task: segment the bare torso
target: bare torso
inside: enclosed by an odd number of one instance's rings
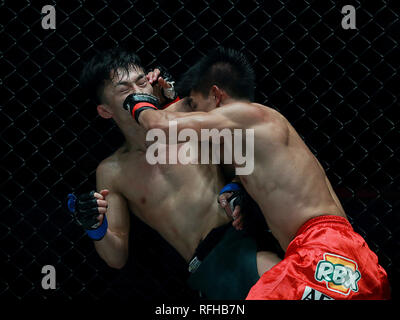
[[[259,205],[273,234],[278,240],[281,246],[285,250],[302,224],[314,217],[322,215],[331,215],[346,216],[332,188],[321,165],[302,140],[290,123],[278,112],[262,105],[253,104],[247,107],[261,108],[266,119],[249,128],[254,128],[255,137],[254,156],[254,172],[247,176],[240,176],[242,182],[251,196]]]
[[[129,209],[144,222],[154,229],[181,254],[187,262],[191,259],[198,244],[214,228],[229,222],[230,220],[216,202],[216,197],[224,182],[217,165],[149,164],[144,151],[129,151],[123,147],[103,162],[108,170],[112,170],[115,178],[114,191],[120,193],[127,201]]]

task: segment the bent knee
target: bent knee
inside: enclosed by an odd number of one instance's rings
[[[260,277],[267,271],[271,269],[274,266],[282,260],[275,253],[267,251],[260,251],[258,252],[257,253],[257,267],[258,273]]]

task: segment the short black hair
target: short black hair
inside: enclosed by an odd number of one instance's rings
[[[133,68],[138,69],[144,69],[138,56],[133,52],[125,48],[119,47],[106,50],[97,53],[83,68],[80,78],[80,85],[90,98],[94,100],[97,104],[101,104],[103,99],[102,94],[106,80],[112,80],[112,79],[118,69],[122,69],[129,74],[129,69]],[[114,75],[110,75],[111,71],[114,71]]]
[[[254,70],[242,52],[229,48],[219,47],[211,51],[187,71],[182,76],[177,85],[177,90],[181,96],[188,96],[191,90],[199,92],[204,96],[207,96],[212,86],[215,85],[226,91],[232,98],[254,100],[255,75]]]

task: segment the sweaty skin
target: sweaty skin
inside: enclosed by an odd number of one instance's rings
[[[126,143],[112,155],[101,162],[96,170],[97,189],[107,202],[108,231],[103,239],[94,243],[99,254],[111,267],[120,268],[126,263],[128,255],[129,210],[151,227],[158,231],[162,237],[174,247],[188,263],[192,257],[199,243],[212,229],[232,221],[219,206],[216,200],[218,194],[225,182],[217,165],[149,164],[145,157],[148,145],[145,140],[145,130],[139,126],[127,111],[122,108],[123,102],[129,94],[141,92],[151,94],[153,88],[144,75],[143,70],[132,69],[129,73],[120,72],[104,86],[104,103],[96,108],[103,118],[112,118],[116,123],[125,137]],[[264,253],[258,253],[258,266],[260,275],[281,260],[275,255]],[[178,102],[167,109],[176,111],[190,111],[187,104]],[[179,144],[178,149],[183,146]]]
[[[285,251],[295,236],[297,231],[305,222],[314,217],[322,215],[329,215],[346,216],[342,207],[330,184],[328,179],[321,165],[286,118],[278,112],[268,107],[259,104],[236,100],[232,98],[219,88],[214,86],[208,97],[203,97],[200,93],[192,92],[188,103],[198,108],[204,108],[203,105],[208,105],[211,111],[186,113],[146,110],[140,114],[139,122],[145,129],[158,128],[168,132],[168,121],[173,120],[177,121],[178,132],[185,128],[195,129],[200,137],[200,129],[254,129],[254,170],[251,174],[239,176],[242,183],[253,199],[258,203],[273,234]]]

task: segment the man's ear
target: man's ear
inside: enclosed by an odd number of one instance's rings
[[[222,89],[215,85],[214,84],[211,88],[210,93],[213,100],[215,101],[216,107],[218,107],[220,106],[221,102],[225,95],[225,93]]]
[[[105,119],[109,119],[113,117],[113,114],[109,107],[103,104],[101,104],[97,106],[97,111],[100,116]]]

